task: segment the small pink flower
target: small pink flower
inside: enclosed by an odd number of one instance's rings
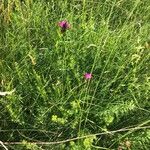
[[[59,21],[58,26],[61,27],[61,31],[64,32],[68,29],[70,28],[70,24],[66,21],[65,20],[60,22]]]
[[[90,73],[85,73],[84,76],[85,79],[91,79],[92,78],[92,74]]]

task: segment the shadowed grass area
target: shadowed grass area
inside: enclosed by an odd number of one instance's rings
[[[85,150],[103,149],[114,150],[118,149],[123,150],[142,150],[149,149],[150,142],[150,101],[149,103],[150,95],[150,44],[149,40],[150,24],[150,2],[147,0],[96,0],[61,0],[57,1],[51,0],[14,0],[7,1],[2,0],[0,6],[0,91],[9,91],[16,90],[12,94],[0,97],[0,141],[10,149],[20,150],[29,149],[34,150],[43,149],[50,150],[52,149]],[[70,24],[70,28],[62,32],[57,22],[65,20]],[[84,79],[84,73],[92,73],[92,79]],[[109,133],[109,131],[116,131],[127,128],[132,130],[123,130],[123,132],[115,132]],[[40,144],[40,142],[49,142],[52,144]],[[96,134],[105,132],[105,134]],[[71,140],[73,138],[77,139]]]

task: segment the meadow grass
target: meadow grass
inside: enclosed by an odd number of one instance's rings
[[[12,94],[0,97],[0,146],[5,149],[23,150],[26,149],[36,150],[40,149],[53,150],[59,149],[72,150],[93,150],[98,149],[117,150],[145,150],[150,148],[150,84],[150,17],[150,0],[57,0],[2,0],[0,4],[0,81],[0,91],[10,91],[16,89]],[[69,29],[62,33],[58,23],[63,20],[67,20],[70,25]],[[84,79],[84,73],[92,73],[92,79]]]

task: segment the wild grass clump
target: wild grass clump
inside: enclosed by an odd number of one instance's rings
[[[150,69],[149,65],[150,59],[150,21],[150,2],[147,0],[126,0],[122,1],[116,0],[87,1],[73,0],[56,1],[50,0],[27,0],[3,1],[0,4],[0,81],[0,89],[1,93],[0,102],[0,134],[1,148],[19,150],[28,149],[35,150],[46,149],[91,150],[97,149],[120,150],[142,150],[149,149],[150,142],[150,101]]]

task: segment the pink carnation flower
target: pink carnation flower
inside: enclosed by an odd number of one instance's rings
[[[85,79],[91,79],[92,78],[92,74],[90,73],[85,73],[84,76]]]
[[[61,31],[64,32],[68,29],[70,28],[70,24],[66,21],[65,20],[60,22],[59,21],[58,26],[61,27]]]

